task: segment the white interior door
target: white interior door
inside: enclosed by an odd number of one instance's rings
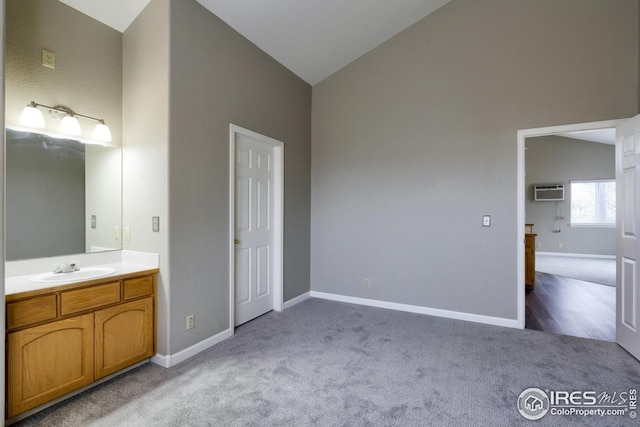
[[[638,234],[640,230],[639,214],[640,186],[640,115],[620,124],[616,129],[616,175],[617,197],[617,256],[616,319],[616,337],[618,343],[636,358],[640,360],[640,331],[639,312],[640,302],[638,261],[640,257],[640,240]]]
[[[274,253],[274,149],[258,140],[246,135],[236,134],[235,149],[235,285],[235,326],[239,325],[274,309],[274,273],[273,269]]]

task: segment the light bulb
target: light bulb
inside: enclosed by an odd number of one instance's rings
[[[60,125],[60,132],[70,135],[76,135],[76,136],[81,134],[81,130],[79,122],[76,117],[70,115],[66,115],[63,119]]]
[[[21,114],[20,119],[20,125],[35,128],[45,128],[45,123],[44,118],[42,112],[32,103],[24,108]]]
[[[111,133],[109,127],[105,124],[101,122],[97,124],[94,130],[93,135],[93,139],[104,142],[111,142],[112,138]]]

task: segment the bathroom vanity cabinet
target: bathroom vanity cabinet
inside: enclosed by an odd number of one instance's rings
[[[153,356],[156,351],[157,283],[157,270],[117,276],[14,294],[6,296],[7,330],[7,417],[10,418],[81,388]]]

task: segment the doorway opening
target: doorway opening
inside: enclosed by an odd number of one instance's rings
[[[238,126],[231,123],[230,132],[229,246],[229,323],[232,330],[239,325],[272,310],[283,311],[283,270],[284,146],[282,142]]]
[[[530,129],[518,131],[518,322],[522,328],[538,329],[547,332],[611,341],[615,341],[615,271],[616,231],[615,226],[577,226],[576,206],[573,207],[573,222],[570,198],[572,184],[582,181],[599,181],[594,178],[615,179],[615,128],[622,120],[608,121]],[[558,171],[558,161],[572,149],[576,149],[581,144],[576,140],[591,141],[583,145],[591,150],[590,156],[602,152],[610,156],[610,164],[603,170],[593,172],[594,165]],[[588,275],[571,274],[581,269],[580,265],[591,267],[600,261],[609,268],[613,265],[613,282],[608,285],[596,284],[600,280]],[[540,188],[547,184],[561,186],[565,191],[565,196],[542,201],[545,197],[541,196],[539,201],[535,201],[533,183]],[[535,269],[533,284],[529,265],[527,283],[525,287],[525,259],[530,260],[532,253],[528,251],[525,257],[524,235],[529,245],[533,244],[533,256],[541,261]],[[598,137],[608,140],[609,148],[594,142]],[[529,170],[533,163],[539,170]],[[539,240],[532,244],[532,235]],[[576,195],[579,188],[573,185]],[[572,271],[571,263],[576,266]],[[598,316],[603,320],[598,323]],[[601,241],[604,235],[606,242]]]

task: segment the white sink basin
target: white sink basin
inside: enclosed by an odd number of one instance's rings
[[[85,280],[107,276],[115,272],[116,268],[104,267],[86,267],[74,272],[66,273],[43,273],[29,278],[29,281],[36,283],[55,283],[72,282]]]

